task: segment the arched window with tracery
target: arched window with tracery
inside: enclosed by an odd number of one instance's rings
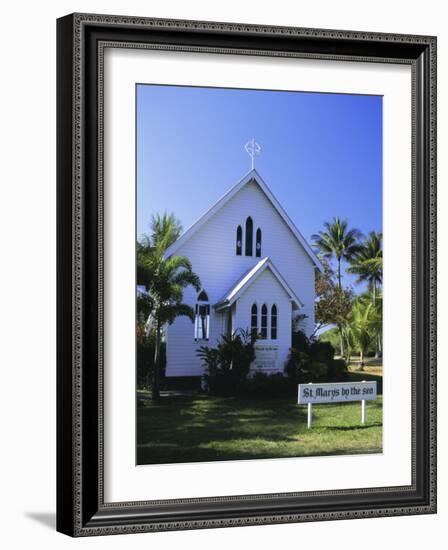
[[[274,303],[271,308],[271,339],[276,341],[277,337],[277,307]]]
[[[252,305],[251,312],[251,334],[254,339],[257,336],[258,330],[258,309],[256,304],[255,303]]]
[[[261,333],[261,338],[266,339],[267,337],[267,330],[268,310],[266,304],[263,304],[261,311],[261,330],[260,335]]]
[[[236,254],[238,255],[242,255],[242,227],[239,225],[236,232]]]
[[[256,257],[261,257],[262,236],[262,233],[260,228],[258,228],[256,232]]]
[[[209,299],[207,293],[203,289],[198,295],[196,304],[195,309],[195,315],[194,332],[195,340],[209,340],[210,322],[210,308]]]
[[[245,255],[248,256],[252,256],[253,254],[253,222],[251,217],[248,217],[246,221],[246,225],[245,244]]]

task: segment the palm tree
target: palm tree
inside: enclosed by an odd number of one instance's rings
[[[362,238],[362,233],[357,229],[348,229],[348,224],[347,220],[342,220],[338,217],[335,217],[332,222],[324,222],[325,231],[320,231],[316,234],[312,235],[312,238],[316,247],[323,255],[327,259],[335,258],[337,262],[337,277],[339,289],[342,289],[341,264],[342,260],[349,262],[358,254],[360,250],[359,239]]]
[[[352,321],[350,324],[350,330],[357,348],[360,354],[360,371],[364,370],[364,358],[373,340],[376,321],[377,323],[376,313],[372,302],[366,302],[359,300],[354,303],[352,314]]]
[[[347,271],[358,276],[357,283],[367,282],[372,295],[373,304],[376,305],[377,291],[382,282],[383,272],[382,234],[372,231],[367,238],[365,238],[358,253],[350,261],[351,264]]]
[[[338,288],[341,293],[342,285],[341,264],[342,260],[349,262],[359,253],[360,249],[359,241],[362,237],[362,233],[357,229],[348,229],[348,224],[347,220],[342,220],[338,217],[335,217],[332,222],[324,222],[325,230],[311,236],[315,246],[322,254],[328,260],[334,257],[337,263],[337,276]],[[342,325],[337,323],[340,339],[340,355],[344,356],[344,341],[342,333]]]
[[[179,235],[181,230],[180,224],[173,215],[165,215],[152,217],[151,228],[152,232],[151,237],[145,236],[137,244],[137,283],[145,287],[146,292],[139,296],[140,310],[150,311],[150,317],[155,330],[155,341],[154,364],[152,386],[152,399],[157,399],[160,394],[160,348],[162,328],[166,323],[172,324],[178,316],[187,316],[194,323],[194,310],[186,304],[182,303],[184,289],[190,285],[198,292],[202,286],[197,274],[193,272],[191,263],[186,257],[178,256],[164,257],[167,247],[174,242]]]
[[[354,349],[356,348],[356,344],[353,332],[350,326],[347,325],[342,327],[342,334],[345,345],[346,354],[347,366],[350,364]]]
[[[377,290],[375,300],[373,300],[372,292],[368,292],[358,298],[366,307],[369,303],[372,304],[371,317],[371,328],[374,336],[375,348],[375,358],[381,357],[382,351],[382,342],[383,320],[383,299],[381,291]]]
[[[374,308],[383,305],[377,301],[382,298],[378,296],[378,291],[382,283],[383,273],[382,233],[372,231],[367,238],[364,239],[359,252],[353,259],[350,266],[346,271],[358,276],[357,283],[367,282]],[[380,353],[381,325],[381,315],[379,318],[378,328],[375,339],[375,357],[379,357]]]

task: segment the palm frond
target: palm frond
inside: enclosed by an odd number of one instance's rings
[[[194,323],[195,315],[194,311],[188,304],[178,303],[174,304],[167,304],[160,307],[159,313],[160,319],[163,325],[164,323],[172,324],[177,317],[182,316],[188,317]]]
[[[201,288],[201,283],[200,279],[198,275],[192,271],[186,270],[180,271],[175,273],[171,278],[171,284],[180,286],[180,287],[184,288],[190,285],[193,286],[196,291],[199,292]]]
[[[182,227],[180,221],[172,214],[167,214],[165,211],[162,215],[157,214],[152,217],[150,225],[152,233],[151,236],[151,240],[152,246],[165,250],[178,238],[182,231]]]
[[[372,231],[369,235],[361,244],[359,250],[355,253],[350,261],[350,265],[347,270],[349,273],[358,275],[358,283],[367,281],[372,287],[382,283],[382,268],[383,264],[382,241],[382,233],[377,233]]]
[[[166,272],[173,272],[182,268],[189,271],[192,271],[192,265],[189,259],[183,256],[172,256],[164,261],[164,268]]]
[[[362,233],[357,228],[348,229],[348,224],[347,220],[342,220],[337,216],[330,222],[325,222],[324,225],[325,230],[311,236],[314,243],[315,248],[323,254],[327,258],[335,257],[338,262],[342,260],[350,261],[360,252],[361,248],[359,241],[362,237]]]

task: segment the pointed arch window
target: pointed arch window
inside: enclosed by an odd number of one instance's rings
[[[261,253],[262,237],[262,233],[260,228],[258,228],[256,232],[256,257],[261,257]]]
[[[236,236],[236,254],[238,255],[242,255],[242,228],[240,225],[237,227]]]
[[[209,299],[207,293],[203,289],[198,295],[195,310],[194,336],[196,341],[201,340],[209,340],[210,320],[210,308]]]
[[[258,309],[256,304],[255,303],[252,305],[251,312],[251,334],[253,338],[257,336],[258,330]]]
[[[267,337],[267,328],[268,310],[266,304],[263,304],[261,311],[261,338],[266,339]]]
[[[245,247],[245,255],[248,256],[252,256],[253,254],[253,222],[251,217],[248,217],[246,221]]]
[[[198,301],[203,302],[208,302],[209,300],[207,293],[204,291],[206,290],[202,290],[199,294],[197,298]]]
[[[271,309],[271,339],[276,341],[277,337],[277,306],[274,304]]]

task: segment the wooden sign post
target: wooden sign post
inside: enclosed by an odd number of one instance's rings
[[[376,399],[377,395],[377,385],[376,381],[372,382],[363,381],[348,383],[299,384],[298,389],[298,399],[297,403],[300,405],[307,404],[308,409],[307,414],[307,427],[311,429],[312,423],[312,404],[324,404],[342,402],[346,402],[361,401],[361,423],[365,425],[366,419],[366,401]]]

